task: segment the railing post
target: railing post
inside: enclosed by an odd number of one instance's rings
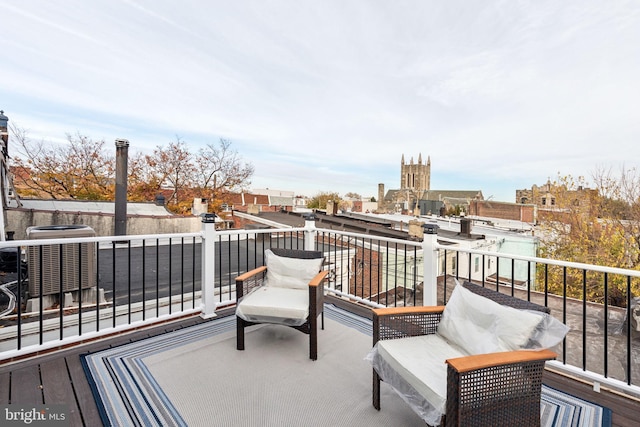
[[[216,238],[215,219],[215,214],[204,214],[202,218],[202,245],[201,254],[202,258],[201,279],[201,306],[202,310],[201,315],[202,318],[210,318],[216,316],[215,311],[216,307],[215,294],[215,242]]]
[[[437,305],[437,251],[436,247],[437,239],[437,231],[439,227],[437,224],[427,223],[423,225],[423,240],[422,244],[423,254],[423,287],[423,306],[433,306]]]
[[[315,221],[317,218],[314,213],[304,214],[303,216],[305,220],[304,241],[304,246],[305,250],[315,250],[315,245],[317,229],[315,225]]]

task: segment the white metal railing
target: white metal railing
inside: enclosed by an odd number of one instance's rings
[[[569,293],[575,286],[576,272],[593,282],[596,275],[603,278],[601,286],[605,294],[615,281],[624,281],[628,306],[640,275],[638,271],[470,249],[438,243],[437,234],[426,234],[422,242],[316,228],[311,219],[303,227],[253,230],[216,230],[213,223],[204,222],[201,233],[73,238],[0,242],[0,248],[34,248],[47,247],[55,251],[64,245],[97,245],[94,290],[60,292],[46,297],[55,303],[49,308],[42,295],[29,304],[30,313],[24,303],[26,290],[41,278],[22,278],[18,272],[10,288],[17,297],[14,309],[0,318],[0,359],[5,360],[42,350],[71,344],[194,313],[207,317],[215,316],[216,309],[235,303],[234,277],[261,264],[264,249],[273,246],[322,250],[325,254],[325,267],[331,271],[326,291],[360,304],[375,307],[390,305],[433,305],[446,302],[455,280],[470,280],[550,307],[553,314],[572,327],[572,331],[559,350],[560,358],[553,366],[590,378],[596,384],[604,383],[638,394],[640,346],[632,328],[631,312],[606,301],[591,302],[586,293],[576,296]],[[564,279],[560,293],[555,292],[549,280]],[[506,264],[509,276],[500,272]],[[550,274],[551,269],[560,269],[560,273]]]

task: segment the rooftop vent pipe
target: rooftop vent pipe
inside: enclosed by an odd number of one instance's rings
[[[114,235],[119,236],[126,235],[127,203],[127,182],[128,160],[128,153],[129,141],[125,139],[115,139],[116,151],[116,176],[115,199],[115,223]]]

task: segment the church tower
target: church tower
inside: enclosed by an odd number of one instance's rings
[[[431,166],[430,157],[428,157],[427,162],[423,163],[422,158],[420,153],[418,158],[418,162],[415,164],[412,156],[409,163],[405,163],[405,158],[403,153],[401,163],[401,177],[400,188],[403,190],[411,190],[420,193],[430,189],[430,172]]]

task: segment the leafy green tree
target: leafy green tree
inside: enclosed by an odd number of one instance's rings
[[[624,188],[630,180],[639,184],[638,179],[627,172],[616,178],[597,170],[594,174],[596,189],[588,189],[584,177],[559,176],[553,186],[555,199],[554,207],[538,214],[541,219],[539,227],[541,257],[597,265],[640,270],[638,222],[640,216],[633,218],[633,213],[638,200],[634,198],[633,191],[625,194]],[[538,283],[544,283],[545,279],[551,292],[562,294],[565,282],[567,295],[576,298],[582,298],[586,295],[587,300],[597,302],[607,301],[611,304],[625,307],[627,295],[627,276],[609,274],[597,273],[585,273],[582,269],[554,267],[542,268],[538,269]],[[632,294],[637,295],[640,289],[638,281],[632,281]],[[608,286],[605,291],[605,280]],[[624,218],[619,216],[624,212]]]
[[[307,202],[307,207],[313,209],[327,209],[327,203],[329,200],[333,200],[337,202],[341,200],[338,193],[332,192],[319,192]]]

